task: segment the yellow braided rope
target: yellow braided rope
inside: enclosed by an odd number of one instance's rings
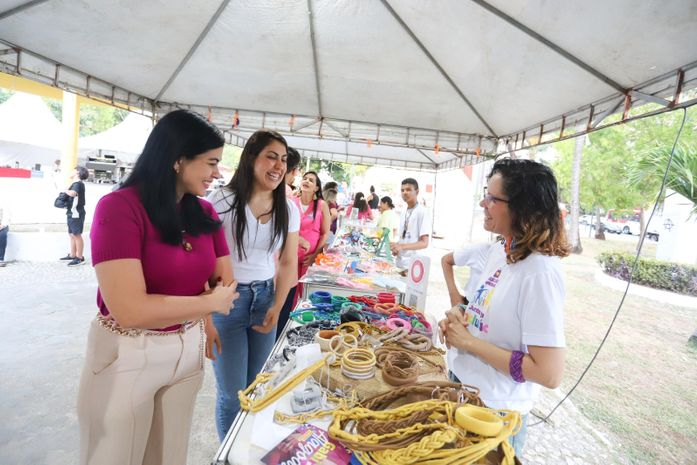
[[[324,365],[332,355],[328,355],[314,364],[304,369],[285,381],[274,389],[266,393],[260,398],[253,399],[250,397],[258,385],[264,384],[273,378],[274,374],[264,373],[258,374],[253,382],[243,391],[238,391],[238,397],[240,401],[240,407],[246,411],[255,412],[262,410],[296,387],[302,381]]]
[[[482,458],[490,451],[501,445],[503,453],[501,465],[514,465],[514,453],[507,439],[518,431],[521,425],[520,414],[512,411],[490,410],[494,413],[502,415],[504,427],[496,437],[467,436],[466,432],[455,424],[453,413],[458,404],[451,402],[430,400],[405,405],[391,410],[374,411],[363,408],[337,409],[329,431],[330,436],[340,441],[348,443],[354,450],[357,458],[365,465],[469,465]],[[431,411],[431,419],[445,421],[437,423],[417,424],[382,435],[375,434],[361,435],[342,429],[341,425],[363,419],[380,420],[395,420],[409,415],[416,411]],[[423,432],[428,432],[418,440],[402,448],[367,451],[356,450],[356,444],[364,444],[366,450],[390,439],[403,438]],[[453,445],[457,447],[442,448]]]

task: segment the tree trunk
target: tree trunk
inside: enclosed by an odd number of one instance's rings
[[[595,239],[601,240],[605,240],[604,227],[601,221],[599,210],[599,208],[596,208],[596,228]]]
[[[571,186],[570,225],[569,237],[573,253],[580,254],[584,251],[581,243],[579,229],[580,201],[579,195],[580,187],[580,181],[581,161],[586,138],[585,134],[576,138],[573,158]]]
[[[639,224],[640,228],[639,237],[640,239],[644,236],[646,227],[645,220],[645,214],[643,206],[640,206],[639,217]],[[641,240],[637,242],[637,250],[638,250]]]

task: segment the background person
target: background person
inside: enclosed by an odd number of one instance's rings
[[[231,252],[230,259],[239,297],[235,302],[235,310],[228,315],[216,314],[210,317],[212,324],[207,324],[207,354],[213,361],[217,389],[215,417],[219,440],[223,440],[240,408],[237,392],[247,387],[261,370],[273,347],[279,314],[290,289],[297,281],[297,259],[299,212],[291,200],[286,198],[286,152],[291,153],[284,138],[275,131],[258,130],[249,138],[243,150],[237,170],[228,185],[210,194],[209,198],[223,221],[226,239]],[[275,257],[278,252],[279,257],[277,270]]]
[[[480,388],[480,397],[487,406],[499,409],[517,410],[523,414],[523,428],[511,441],[517,456],[521,454],[525,439],[527,415],[539,393],[540,385],[553,389],[559,386],[564,369],[565,345],[563,314],[565,291],[561,268],[560,258],[569,254],[557,199],[557,183],[551,170],[543,165],[529,160],[504,160],[496,161],[488,178],[487,193],[480,203],[484,210],[484,229],[499,235],[503,240],[485,246],[467,248],[468,257],[481,271],[475,290],[467,297],[470,303],[453,307],[439,324],[441,336],[449,348],[448,364],[457,379]]]
[[[372,211],[369,206],[363,193],[361,192],[357,192],[354,197],[353,204],[346,209],[346,214],[350,219],[351,213],[354,209],[358,210],[357,219],[363,221],[363,220],[372,221],[373,217]]]
[[[7,198],[0,198],[0,267],[6,267],[5,256],[9,232],[9,228],[11,220],[11,211],[9,202]]]
[[[388,196],[384,196],[380,201],[378,206],[380,213],[380,217],[377,224],[378,231],[381,231],[383,227],[388,229],[388,241],[391,242],[398,236],[399,222],[399,216],[394,211],[394,205],[391,198]]]
[[[338,216],[341,209],[337,203],[338,189],[338,184],[332,181],[325,184],[322,191],[323,198],[327,203],[329,210],[331,222],[330,227],[330,235],[327,240],[327,244],[331,244],[333,242],[333,238],[336,233]]]
[[[80,463],[98,465],[146,464],[185,465],[195,399],[203,381],[204,329],[203,318],[213,312],[228,313],[236,296],[228,249],[218,216],[208,202],[199,198],[220,174],[217,168],[222,156],[224,140],[221,132],[197,114],[184,110],[177,110],[164,116],[153,129],[124,187],[103,197],[97,205],[91,232],[92,259],[98,280],[97,302],[99,311],[89,330],[87,352],[78,395],[78,416],[80,427]]]
[[[84,241],[82,237],[85,219],[85,185],[83,181],[87,179],[89,175],[88,169],[82,166],[77,166],[71,176],[72,183],[68,190],[64,191],[69,197],[67,208],[67,220],[68,232],[70,240],[70,250],[69,254],[59,260],[69,261],[67,265],[71,267],[81,265],[85,263],[84,254]]]
[[[401,195],[403,200],[407,205],[407,209],[400,215],[399,232],[396,242],[391,242],[391,251],[396,257],[395,263],[399,268],[408,269],[416,253],[415,251],[425,249],[428,247],[432,227],[430,213],[424,206],[418,203],[418,197],[419,189],[418,182],[412,178],[405,178],[401,184]]]
[[[378,209],[378,207],[380,199],[379,195],[377,194],[373,185],[371,185],[369,189],[369,194],[367,198],[366,199],[368,203],[369,208],[372,210]]]
[[[330,215],[327,203],[322,198],[322,184],[316,172],[309,171],[304,174],[300,187],[300,196],[293,199],[300,212],[299,245],[297,249],[298,263],[298,279],[302,278],[308,269],[314,262],[317,255],[322,251],[330,232]],[[289,293],[280,315],[277,328],[276,339],[280,336],[299,295],[302,291],[302,286],[299,282]]]
[[[286,166],[287,169],[284,177],[285,185],[285,194],[288,198],[294,195],[295,188],[293,184],[295,182],[295,178],[300,175],[300,166],[301,157],[298,151],[292,147],[288,147],[287,151]]]

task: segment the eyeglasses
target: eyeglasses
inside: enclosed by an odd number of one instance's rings
[[[487,194],[484,194],[481,201],[488,205],[492,203],[492,202],[496,202],[509,203],[509,200],[503,199],[499,197],[494,196],[490,194],[486,193]]]

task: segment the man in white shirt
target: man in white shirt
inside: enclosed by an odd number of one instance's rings
[[[418,194],[419,190],[418,183],[414,178],[405,178],[401,184],[401,195],[408,208],[400,214],[400,220],[398,241],[391,243],[391,251],[396,257],[396,264],[399,268],[408,269],[417,251],[428,247],[431,230],[431,219],[429,211],[418,202]]]

